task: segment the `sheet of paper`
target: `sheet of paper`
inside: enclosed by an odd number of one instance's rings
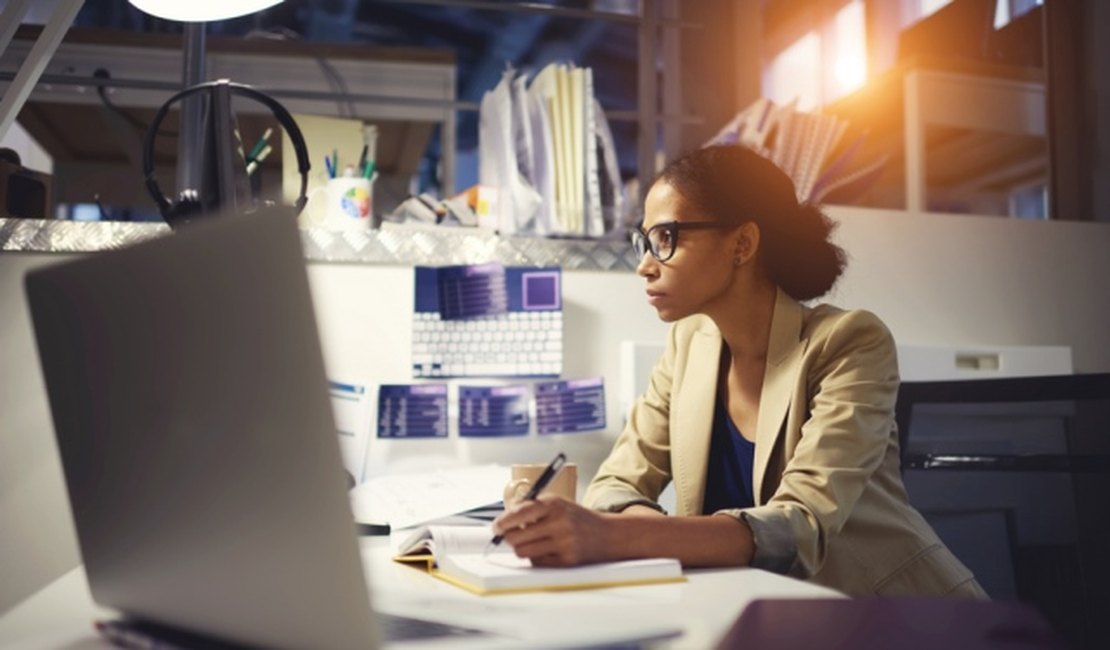
[[[552,120],[548,110],[547,88],[538,76],[536,80],[528,90],[527,97],[529,108],[530,128],[533,134],[534,158],[533,171],[536,181],[536,187],[541,197],[541,204],[537,211],[536,234],[543,235],[550,234],[556,227],[556,154]]]
[[[329,380],[329,393],[344,466],[357,483],[362,481],[364,470],[369,429],[369,393],[364,385],[348,382]]]
[[[584,221],[585,143],[584,96],[585,82],[583,68],[572,68],[568,73],[569,129],[569,141],[571,146],[570,191],[569,200],[570,208],[571,230],[574,235],[585,235]]]
[[[425,552],[430,552],[437,557],[451,553],[483,553],[494,535],[491,525],[461,518],[450,517],[436,520],[436,524],[390,532],[390,542],[395,555],[407,555]],[[513,552],[507,544],[500,551]]]
[[[387,523],[393,528],[406,528],[501,501],[503,489],[510,479],[510,469],[505,466],[491,464],[471,467],[444,469],[417,473],[381,476],[369,479],[350,492],[352,511],[358,523]]]

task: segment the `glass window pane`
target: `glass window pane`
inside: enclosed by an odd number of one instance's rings
[[[834,60],[831,67],[830,93],[826,100],[831,100],[844,95],[862,86],[867,79],[867,55],[865,10],[863,0],[853,0],[840,9],[836,14],[833,26],[834,42]]]
[[[782,51],[767,68],[764,77],[764,95],[780,105],[786,105],[797,98],[799,110],[808,110],[821,105],[821,71],[820,38],[816,32],[810,32]]]
[[[921,0],[919,14],[917,18],[923,18],[933,13],[942,7],[950,3],[953,0]]]

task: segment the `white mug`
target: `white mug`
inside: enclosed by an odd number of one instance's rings
[[[358,177],[337,177],[329,179],[326,185],[316,188],[311,192],[305,209],[307,225],[332,230],[350,230],[367,229],[373,226],[372,200],[373,179]]]

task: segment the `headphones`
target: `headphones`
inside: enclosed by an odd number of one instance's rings
[[[182,190],[175,201],[169,200],[160,189],[154,175],[153,151],[157,133],[162,122],[172,105],[190,96],[202,93],[211,94],[224,93],[247,97],[268,107],[289,137],[297,159],[298,171],[301,177],[299,196],[293,206],[295,216],[299,214],[307,201],[307,187],[310,165],[306,142],[298,126],[290,113],[277,101],[265,94],[246,85],[233,83],[225,79],[201,83],[178,92],[165,102],[155,115],[144,137],[142,156],[142,166],[147,190],[157,205],[164,219],[171,227],[190,222],[193,218],[204,216],[209,209],[197,189],[189,188]],[[214,111],[210,111],[208,118],[215,119]]]

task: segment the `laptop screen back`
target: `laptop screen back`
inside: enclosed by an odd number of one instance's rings
[[[95,254],[27,274],[26,288],[80,546],[94,600],[134,617],[203,632],[237,642],[270,647],[373,647],[375,629],[348,503],[299,235],[288,216],[267,214],[220,219],[122,250]]]

